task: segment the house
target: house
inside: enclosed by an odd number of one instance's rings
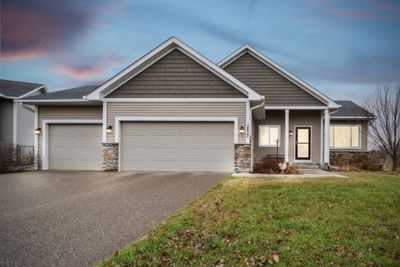
[[[0,145],[10,145],[19,146],[33,152],[34,140],[34,107],[15,102],[15,101],[25,97],[39,95],[47,93],[45,85],[41,84],[15,81],[0,79]]]
[[[87,86],[49,93],[44,95],[26,97],[19,102],[36,106],[35,127],[39,133],[34,140],[39,156],[39,168],[46,170],[54,169],[73,170],[113,170],[128,171],[137,170],[249,172],[256,160],[268,155],[281,154],[287,161],[324,167],[329,165],[330,143],[336,148],[344,149],[343,144],[347,144],[349,136],[343,133],[350,131],[352,150],[363,149],[364,136],[360,136],[362,124],[350,117],[347,112],[333,120],[330,119],[341,110],[339,104],[295,76],[247,44],[228,56],[217,65],[178,39],[172,37],[99,86]],[[331,121],[350,128],[337,128],[330,130]],[[334,140],[330,140],[330,131],[334,132]]]

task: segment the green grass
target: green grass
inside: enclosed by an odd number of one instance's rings
[[[142,239],[129,245],[102,263],[103,266],[155,266],[160,265],[189,266],[214,266],[218,264],[228,266],[258,266],[271,263],[284,266],[400,266],[400,176],[381,173],[361,173],[346,173],[351,179],[268,180],[249,178],[227,178],[220,184],[158,226]]]

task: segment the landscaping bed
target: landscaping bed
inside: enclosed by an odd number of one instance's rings
[[[103,266],[189,266],[259,266],[271,264],[286,266],[319,266],[323,265],[346,266],[400,266],[400,176],[382,173],[359,172],[346,174],[350,179],[307,179],[291,180],[240,178],[226,178],[222,183],[158,226],[142,239],[129,245],[102,263]]]

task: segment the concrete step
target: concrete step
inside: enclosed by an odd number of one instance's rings
[[[315,163],[296,163],[296,165],[297,165],[302,169],[320,169],[320,165]]]

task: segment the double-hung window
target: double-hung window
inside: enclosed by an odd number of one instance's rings
[[[280,126],[278,125],[259,125],[258,134],[258,146],[261,147],[273,147],[280,146]]]
[[[359,125],[331,125],[330,128],[330,147],[334,149],[360,149],[361,147],[361,126]]]

